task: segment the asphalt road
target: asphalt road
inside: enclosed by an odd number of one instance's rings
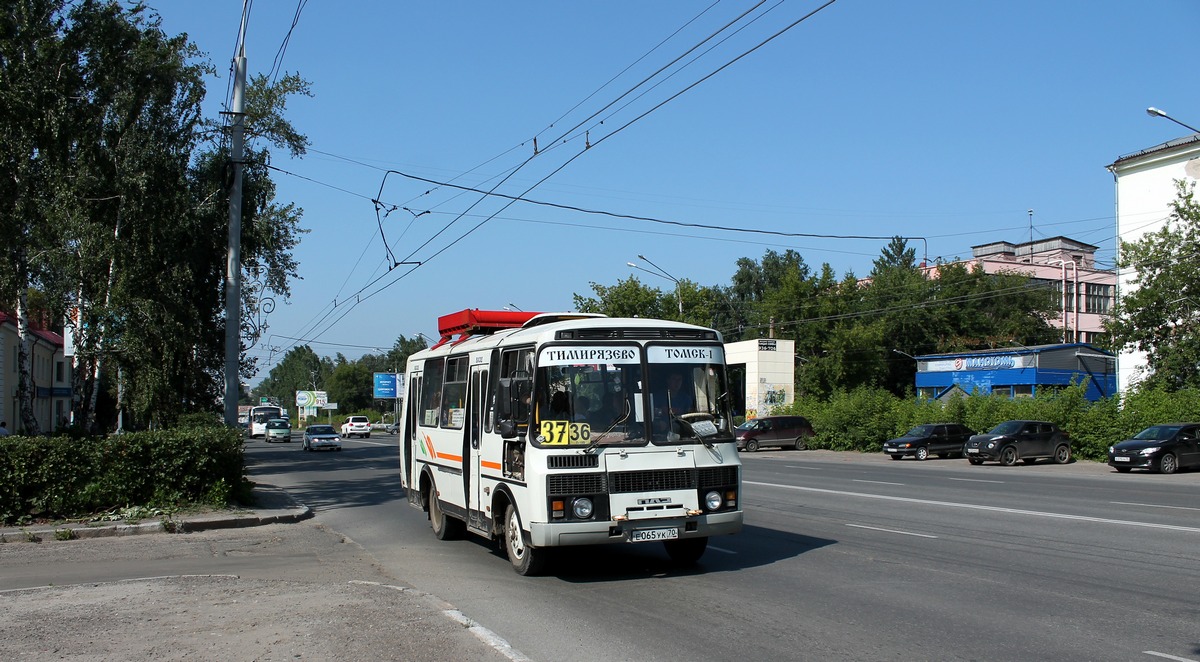
[[[1099,464],[970,467],[964,460],[890,461],[883,457],[822,451],[743,453],[746,529],[742,534],[713,540],[699,568],[684,573],[672,567],[658,544],[562,549],[545,577],[523,578],[513,573],[503,555],[479,539],[437,542],[423,514],[407,505],[399,492],[396,437],[377,433],[367,440],[345,440],[343,453],[303,453],[297,444],[248,443],[250,472],[280,486],[316,511],[319,522],[356,540],[393,576],[451,603],[533,660],[624,660],[933,659],[944,660],[1200,660],[1200,500],[1200,471],[1174,475],[1118,474]]]

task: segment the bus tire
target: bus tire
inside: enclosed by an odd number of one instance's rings
[[[522,533],[519,518],[515,506],[509,504],[506,509],[504,520],[504,538],[505,550],[515,572],[520,575],[527,576],[539,574],[545,562],[547,550],[533,547],[525,543]]]
[[[678,566],[689,567],[695,564],[705,552],[708,542],[708,537],[688,538],[664,541],[664,546],[671,560]]]
[[[454,540],[460,538],[464,529],[464,523],[448,515],[441,507],[435,488],[430,490],[429,500],[429,516],[434,535],[439,540]]]

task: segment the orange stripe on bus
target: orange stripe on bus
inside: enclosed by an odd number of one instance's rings
[[[494,469],[498,470],[502,468],[501,464],[496,462],[481,461],[481,465],[483,468]]]
[[[462,458],[461,456],[444,453],[438,452],[436,456],[440,459],[444,459],[453,461],[462,463]]]

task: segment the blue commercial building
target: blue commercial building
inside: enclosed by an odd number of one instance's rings
[[[1086,397],[1093,401],[1117,394],[1116,359],[1114,354],[1085,343],[1071,343],[972,351],[959,353],[915,356],[917,362],[916,385],[918,397],[924,399],[940,399],[956,394],[1003,394],[1011,397],[1032,396],[1041,390],[1062,388],[1073,383],[1086,384]]]

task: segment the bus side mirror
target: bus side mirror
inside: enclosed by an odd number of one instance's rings
[[[518,436],[515,422],[510,419],[504,419],[499,421],[498,426],[499,433],[503,439],[514,439]]]

